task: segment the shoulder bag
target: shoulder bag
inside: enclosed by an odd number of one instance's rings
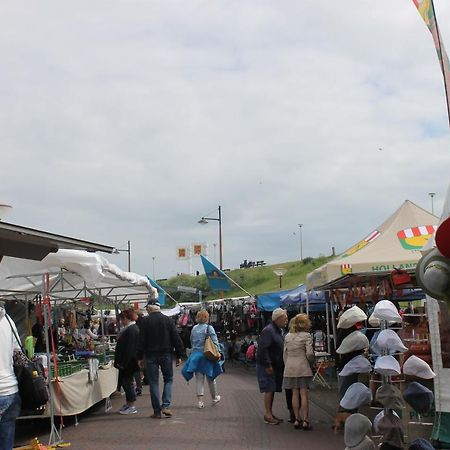
[[[8,316],[6,315],[8,321],[15,338],[18,343],[21,350],[18,355],[14,355],[14,370],[18,383],[19,393],[22,403],[22,409],[37,409],[42,407],[48,402],[49,396],[48,389],[43,374],[42,366],[36,362],[33,362],[27,357],[23,347],[14,329]]]
[[[207,327],[206,334],[207,334],[204,345],[204,351],[203,353],[205,357],[209,360],[214,362],[218,362],[220,359],[220,353],[217,347],[212,340],[210,335],[209,332],[209,324]]]

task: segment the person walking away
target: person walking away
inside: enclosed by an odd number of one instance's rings
[[[196,383],[196,387],[199,409],[204,408],[204,382],[206,376],[211,396],[213,406],[221,400],[221,396],[217,392],[217,387],[216,378],[223,372],[219,362],[208,360],[204,355],[204,347],[207,337],[210,336],[214,344],[219,348],[219,344],[216,332],[212,326],[208,324],[209,320],[209,314],[206,310],[202,310],[197,313],[196,318],[197,325],[193,327],[190,338],[192,351],[182,370],[182,374],[188,382],[195,373]]]
[[[309,363],[314,361],[314,354],[312,338],[310,333],[311,323],[307,314],[297,314],[291,322],[289,332],[285,337],[283,358],[285,366],[284,370],[283,387],[286,389],[292,389],[292,403],[295,416],[294,427],[298,429],[311,430],[309,419],[309,398],[308,394],[312,381],[313,374]]]
[[[272,411],[275,392],[282,392],[282,385],[284,368],[283,355],[284,342],[283,335],[283,329],[287,325],[288,319],[287,312],[280,308],[276,308],[272,314],[272,321],[262,330],[257,347],[256,360],[257,375],[260,392],[264,394],[264,403],[265,409],[264,422],[273,425],[277,425],[283,421],[272,414]]]
[[[161,419],[163,414],[166,417],[172,417],[172,412],[170,408],[172,396],[173,374],[173,353],[175,349],[177,368],[181,363],[181,358],[184,353],[184,348],[181,340],[178,334],[174,323],[171,318],[162,314],[160,310],[160,303],[151,300],[146,306],[147,308],[148,316],[143,318],[140,327],[140,335],[138,357],[140,361],[140,368],[144,367],[143,357],[145,356],[145,360],[149,384],[153,413],[150,417],[156,419]],[[160,399],[159,380],[159,369],[162,372],[164,384],[162,399]]]
[[[135,406],[136,397],[136,393],[134,385],[134,373],[139,369],[137,355],[139,340],[139,329],[133,319],[133,313],[129,309],[121,312],[119,318],[123,327],[117,341],[116,348],[114,365],[119,371],[119,381],[125,392],[126,402],[119,411],[120,414],[126,415],[138,413]]]
[[[13,355],[15,350],[20,350],[19,345],[16,341],[14,334],[18,335],[16,327],[12,319],[7,316],[4,303],[0,301],[0,341],[1,345],[0,358],[0,450],[12,450],[14,445],[15,433],[15,422],[20,413],[21,407],[21,400],[18,391],[18,384],[13,367]]]

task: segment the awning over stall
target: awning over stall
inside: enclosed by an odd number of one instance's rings
[[[341,277],[354,274],[374,274],[390,272],[395,268],[406,269],[414,269],[421,256],[421,251],[430,237],[434,235],[439,219],[422,208],[408,200],[382,224],[370,233],[367,237],[360,241],[335,259],[311,272],[306,279],[307,289],[313,289],[320,286],[322,290],[326,284]]]

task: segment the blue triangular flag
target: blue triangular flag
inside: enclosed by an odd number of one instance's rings
[[[165,300],[166,294],[164,290],[158,283],[147,276],[148,279],[152,287],[156,288],[158,292],[158,301],[162,307],[165,303]]]
[[[231,289],[229,281],[223,271],[218,268],[212,263],[202,255],[200,255],[208,282],[211,290],[218,291],[227,291]]]

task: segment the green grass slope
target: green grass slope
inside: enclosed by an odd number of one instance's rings
[[[319,257],[317,258],[307,258],[302,262],[298,261],[282,263],[270,266],[258,267],[243,269],[237,269],[226,272],[228,276],[250,293],[254,295],[269,292],[274,292],[280,290],[279,283],[279,277],[272,272],[278,268],[282,268],[286,270],[285,274],[282,278],[282,290],[292,289],[304,282],[307,274],[313,270],[329,261],[332,257]],[[195,276],[182,275],[163,281],[160,283],[163,288],[168,290],[177,301],[197,301],[199,296],[191,294],[183,294],[175,292],[176,286],[185,286],[194,287],[202,291],[204,299],[209,300],[220,298],[220,293],[210,291],[207,280],[205,275]],[[224,293],[225,297],[235,297],[247,295],[240,289],[233,285],[232,290]]]

